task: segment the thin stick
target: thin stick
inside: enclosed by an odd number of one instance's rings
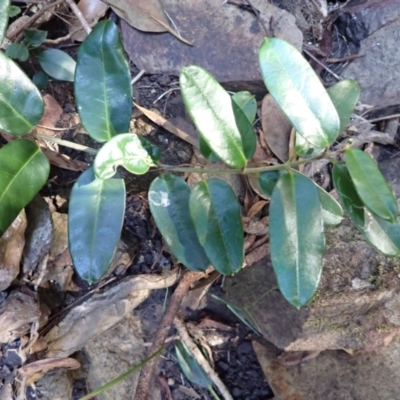
[[[48,10],[64,2],[64,0],[56,0],[55,2],[48,4],[44,6],[40,9],[23,24],[15,30],[12,34],[12,36],[8,37],[9,40],[14,41],[13,39],[14,39],[28,27],[32,25],[36,20]]]
[[[164,344],[171,326],[179,310],[181,302],[193,283],[204,277],[205,273],[191,271],[187,270],[178,284],[170,299],[164,315],[159,324],[153,340],[152,345],[148,350],[147,354],[152,354]],[[132,399],[136,400],[147,400],[149,390],[156,366],[158,361],[158,356],[146,364],[141,370],[135,395]]]
[[[83,15],[76,4],[72,1],[74,0],[66,0],[66,1],[71,9],[74,13],[78,19],[86,33],[89,35],[92,29],[91,28],[87,22]]]
[[[397,118],[400,118],[400,114],[395,114],[387,116],[386,116],[373,119],[370,120],[366,120],[370,123],[373,123],[381,121],[386,120]]]
[[[44,43],[47,44],[58,44],[69,39],[76,33],[82,29],[82,27],[78,27],[72,31],[67,35],[54,40],[50,39],[46,39]]]
[[[30,133],[29,135],[35,138],[38,138],[47,141],[53,142],[63,146],[77,150],[86,152],[93,155],[97,154],[98,151],[92,148],[75,143],[61,139],[40,134],[34,133]]]
[[[247,4],[248,3],[259,22],[262,26],[265,32],[267,37],[271,37],[271,33],[264,23],[264,22],[261,17],[259,12],[254,6],[250,0],[246,0]]]
[[[145,73],[146,72],[144,69],[140,71],[131,81],[131,85],[135,84]]]
[[[313,54],[303,47],[303,52],[305,53],[317,63],[327,71],[339,81],[343,79],[335,73],[328,67],[323,63],[317,59]]]
[[[174,320],[174,325],[178,332],[182,341],[186,344],[189,349],[196,360],[201,366],[207,375],[213,382],[218,389],[225,400],[233,400],[233,398],[230,394],[226,387],[217,374],[212,368],[204,356],[196,345],[193,340],[188,333],[186,328],[182,320],[177,317]]]

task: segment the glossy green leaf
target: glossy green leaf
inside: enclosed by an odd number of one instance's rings
[[[205,251],[211,263],[218,272],[225,275],[230,275],[239,271],[243,265],[244,259],[244,237],[241,219],[240,207],[233,191],[230,185],[219,179],[213,178],[206,181],[201,181],[194,186],[191,192],[189,200],[189,206],[190,212],[199,240]]]
[[[241,134],[237,126],[230,95],[225,90],[216,80],[212,75],[202,68],[197,66],[183,67],[180,77],[180,85],[181,91],[185,105],[200,134],[208,145],[218,157],[228,165],[235,168],[243,168],[246,164],[246,158],[243,147]]]
[[[24,44],[20,43],[11,43],[7,48],[5,54],[9,57],[16,60],[23,62],[26,61],[29,57],[29,51],[28,49]]]
[[[339,203],[328,193],[322,188],[316,184],[320,198],[322,210],[322,214],[323,222],[325,226],[334,226],[340,224],[343,218],[343,210]]]
[[[325,149],[326,148],[319,148],[315,146],[309,142],[300,135],[296,133],[295,142],[295,151],[298,156],[303,158],[314,157],[322,153]]]
[[[128,132],[132,106],[132,91],[129,66],[117,27],[111,20],[105,20],[97,24],[79,48],[74,86],[77,106],[83,125],[91,137],[100,142],[105,142],[120,133]]]
[[[125,209],[125,185],[123,179],[116,178],[104,180],[97,179],[92,167],[82,173],[74,185],[71,194],[68,217],[68,227],[69,247],[75,269],[80,276],[90,284],[98,280],[106,273],[109,268],[120,239]]]
[[[8,15],[11,19],[12,18],[20,14],[22,10],[21,9],[20,7],[14,5],[10,5],[8,8]]]
[[[297,49],[282,39],[276,38],[265,38],[260,50],[259,55],[262,76],[269,91],[295,128],[298,133],[317,148],[325,148],[333,142],[339,133],[339,118],[336,110],[330,98],[320,80],[310,66]]]
[[[338,82],[334,85],[330,87],[327,91],[337,111],[339,118],[340,122],[339,133],[341,133],[346,127],[348,123],[353,112],[357,102],[360,95],[360,89],[359,85],[355,80],[349,79],[345,79]]]
[[[248,118],[244,112],[238,104],[231,98],[232,108],[235,116],[236,126],[240,133],[242,142],[243,150],[245,156],[247,160],[250,160],[253,156],[256,149],[257,144],[256,137],[252,124],[249,122]]]
[[[318,191],[314,183],[304,175],[292,173],[283,174],[276,185],[271,198],[270,211],[270,247],[272,264],[275,271],[280,289],[284,297],[293,305],[298,308],[305,305],[310,301],[316,290],[319,282],[322,270],[322,258],[325,245],[323,230],[322,210]]]
[[[2,0],[0,3],[0,45],[1,45],[5,36],[6,31],[8,23],[9,16],[8,13],[8,9],[10,4],[10,0]]]
[[[333,180],[336,190],[343,205],[346,211],[355,225],[365,237],[368,242],[378,251],[388,256],[400,256],[400,224],[398,219],[393,223],[378,217],[365,207],[356,190],[345,162],[343,162],[335,164],[333,171]]]
[[[29,132],[39,121],[43,113],[44,107],[42,98],[37,88],[33,83],[16,64],[0,51],[0,130],[13,135],[20,135]]]
[[[201,387],[206,388],[212,388],[213,383],[204,370],[194,357],[185,343],[180,340],[175,340],[175,351],[178,362],[182,371],[188,380],[193,383]]]
[[[51,77],[58,80],[65,81],[73,82],[75,73],[76,63],[73,58],[63,51],[56,49],[51,49],[43,51],[37,54],[37,58],[39,63],[45,72]]]
[[[363,203],[374,213],[381,218],[394,222],[397,218],[397,201],[391,189],[373,159],[361,150],[357,149],[348,149],[345,153],[345,161],[356,190]]]
[[[28,204],[45,184],[49,174],[50,167],[47,159],[40,150],[36,144],[31,141],[24,139],[12,141],[0,149],[0,235],[2,235],[24,207]]]
[[[31,47],[36,47],[41,45],[46,40],[48,32],[46,31],[35,29],[25,29],[24,32],[24,37],[25,35],[23,42],[26,46]]]
[[[217,296],[211,293],[211,297],[223,304],[226,305],[229,310],[244,324],[258,336],[261,336],[261,330],[257,325],[256,321],[253,318],[250,313],[245,310],[241,308],[236,306],[220,297]]]
[[[153,160],[147,151],[143,146],[141,141],[137,135],[128,133],[116,136],[106,143],[104,145],[97,154],[94,163],[94,170],[97,177],[101,179],[108,179],[115,176],[117,166],[122,166],[130,172],[137,175],[145,174],[151,166],[155,166]]]
[[[186,182],[181,178],[170,174],[165,174],[155,179],[150,186],[148,195],[150,209],[157,226],[161,233],[167,246],[173,255],[184,265],[188,268],[195,271],[204,271],[210,264],[210,263],[196,235],[194,225],[189,212],[189,201],[190,189]]]
[[[247,91],[242,91],[235,93],[232,97],[233,101],[240,107],[245,114],[251,124],[254,122],[257,110],[257,103],[254,95]]]
[[[33,83],[36,85],[39,90],[44,90],[46,87],[48,83],[49,78],[47,74],[43,71],[38,71],[32,78]]]
[[[199,139],[199,149],[201,153],[204,157],[210,161],[215,162],[221,162],[221,161],[212,150],[208,145],[206,141],[204,140],[202,136],[200,136]]]
[[[260,173],[260,174],[258,178],[258,183],[259,187],[266,196],[271,197],[275,186],[281,175],[279,171],[268,171]]]

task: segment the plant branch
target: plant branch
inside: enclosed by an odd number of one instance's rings
[[[192,284],[205,276],[205,273],[186,270],[170,299],[164,315],[159,324],[151,345],[147,354],[152,354],[161,347],[163,346],[175,317],[179,310],[182,301],[184,297],[189,290]],[[134,399],[137,400],[147,400],[149,390],[156,366],[158,361],[158,357],[148,362],[141,370]]]
[[[225,400],[234,400],[226,387],[217,374],[211,367],[209,363],[199,349],[190,336],[182,320],[177,317],[174,320],[174,325],[178,332],[182,341],[186,344],[192,354],[198,363],[200,364],[204,371],[218,389],[221,394]]]
[[[97,150],[86,146],[75,143],[61,139],[49,136],[36,133],[30,133],[29,135],[35,138],[41,139],[47,141],[53,142],[66,147],[81,151],[86,152],[93,155],[97,154]]]
[[[201,168],[179,167],[169,166],[160,164],[160,169],[162,169],[174,172],[195,173],[229,174],[252,174],[270,171],[274,171],[286,169],[309,163],[322,158],[322,156],[318,156],[311,158],[307,159],[303,159],[293,162],[289,162],[284,164],[280,164],[272,166],[260,167],[256,167],[241,169],[235,168],[223,169]]]
[[[73,12],[78,19],[86,33],[89,35],[92,29],[91,28],[87,22],[85,18],[81,12],[78,7],[73,1],[74,0],[66,0],[66,1]]]

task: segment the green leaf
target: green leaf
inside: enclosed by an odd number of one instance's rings
[[[212,387],[213,383],[204,370],[193,356],[186,344],[180,340],[175,340],[175,350],[178,361],[181,369],[184,374],[188,380],[194,384],[204,388],[208,388]]]
[[[295,151],[298,156],[303,158],[314,157],[322,153],[325,149],[326,148],[319,148],[315,146],[302,137],[301,135],[296,133],[295,142]]]
[[[257,108],[257,103],[254,95],[247,91],[242,91],[235,93],[232,97],[233,101],[240,107],[248,119],[252,125],[255,119]]]
[[[41,45],[46,40],[48,32],[46,31],[35,29],[25,29],[24,31],[24,35],[25,37],[23,41],[24,44],[29,47],[36,47]]]
[[[20,14],[21,12],[21,8],[17,6],[13,5],[10,5],[8,8],[8,15],[11,19],[12,18]]]
[[[258,336],[262,336],[260,328],[255,326],[256,322],[249,313],[245,310],[237,306],[236,306],[220,297],[217,296],[211,293],[211,297],[223,304],[226,305],[229,310],[244,324]],[[246,313],[249,316],[250,320],[246,317],[245,318]]]
[[[209,260],[216,270],[222,274],[229,275],[236,273],[241,269],[244,261],[244,237],[241,219],[240,207],[233,191],[230,185],[219,179],[213,178],[206,181],[201,181],[194,186],[191,192],[189,200],[189,209],[199,240],[205,251]]]
[[[111,263],[120,238],[125,210],[125,187],[124,180],[118,178],[103,180],[95,178],[94,169],[90,168],[82,173],[74,185],[72,191],[69,205],[68,224],[69,247],[76,272],[90,284],[100,279],[107,271]]]
[[[212,75],[202,68],[197,66],[183,67],[180,77],[180,86],[183,99],[186,107],[200,134],[208,145],[218,157],[228,165],[235,168],[243,168],[246,164],[246,157],[243,149],[242,138],[236,123],[235,115],[233,111],[231,97],[215,79]]]
[[[310,66],[297,49],[282,39],[276,38],[265,38],[260,50],[259,55],[262,76],[269,91],[288,118],[299,134],[317,148],[325,148],[333,142],[339,133],[339,118],[336,110],[330,98],[320,80]]]
[[[0,3],[0,45],[2,44],[6,31],[8,23],[9,15],[8,16],[8,11],[10,4],[10,0],[2,0]]]
[[[363,203],[374,213],[381,218],[394,222],[397,218],[397,201],[385,179],[372,158],[361,150],[357,149],[348,149],[345,153],[345,161],[356,190]]]
[[[0,130],[13,135],[21,135],[30,131],[39,121],[43,113],[44,107],[42,98],[37,88],[32,82],[13,61],[0,52]]]
[[[259,187],[266,196],[271,197],[275,186],[281,175],[279,171],[268,171],[260,173],[260,174],[258,178],[258,183]]]
[[[349,79],[345,79],[338,82],[334,85],[330,87],[327,91],[337,111],[340,121],[339,134],[345,129],[348,123],[353,112],[357,102],[360,95],[360,89],[359,85],[355,80]]]
[[[239,130],[241,137],[243,149],[244,154],[247,160],[250,160],[253,156],[256,149],[257,142],[256,141],[256,136],[252,125],[249,121],[247,116],[237,103],[231,98],[233,112],[234,112],[237,129]]]
[[[28,204],[45,184],[49,174],[50,167],[47,159],[40,150],[36,144],[31,141],[24,139],[12,141],[0,149],[0,235],[2,235],[24,207]]]
[[[334,226],[340,224],[343,218],[343,210],[339,203],[328,193],[322,188],[319,185],[315,184],[318,190],[320,198],[322,210],[322,216],[323,222],[325,226]]]
[[[48,83],[49,78],[47,74],[43,71],[38,71],[32,78],[33,83],[36,85],[39,90],[44,90],[46,87]]]
[[[154,164],[156,165],[159,160],[161,156],[161,152],[160,148],[152,143],[142,135],[137,135],[143,147],[148,153],[150,157],[151,157]]]
[[[11,43],[7,48],[5,54],[10,58],[18,60],[22,62],[26,61],[29,57],[29,51],[27,47],[24,44],[20,43]]]
[[[56,49],[50,49],[39,53],[36,57],[37,57],[39,63],[45,72],[51,77],[58,80],[62,81],[66,81],[73,82],[75,72],[76,64],[75,60],[63,51]]]
[[[105,142],[120,133],[128,132],[132,106],[132,87],[130,81],[130,72],[128,63],[117,27],[110,19],[98,23],[79,48],[74,86],[77,106],[84,127],[91,137],[100,142]]]
[[[303,175],[290,172],[283,175],[278,181],[272,194],[270,206],[270,244],[272,264],[275,271],[280,289],[284,297],[293,305],[298,308],[305,305],[310,301],[316,290],[319,282],[322,270],[322,258],[325,245],[323,230],[322,212],[319,194],[315,184],[309,179]]]
[[[165,174],[155,179],[150,186],[148,195],[150,209],[156,224],[162,235],[167,246],[173,255],[184,265],[188,268],[195,271],[204,271],[210,264],[210,263],[196,235],[194,225],[189,212],[189,201],[190,189],[186,182],[181,178],[170,174]]]
[[[199,148],[201,153],[204,157],[210,161],[215,162],[221,162],[221,161],[212,150],[208,145],[206,141],[204,140],[202,136],[200,136],[199,139]]]
[[[398,219],[393,223],[380,218],[372,213],[365,207],[356,190],[345,162],[335,164],[333,171],[333,182],[340,199],[346,211],[355,225],[373,247],[378,251],[388,256],[400,256],[400,224]]]
[[[101,179],[109,179],[115,175],[117,166],[122,166],[130,172],[137,175],[145,174],[151,166],[155,166],[153,160],[143,145],[137,134],[126,134],[121,134],[113,138],[102,147],[97,154],[94,163],[94,170],[97,177]]]

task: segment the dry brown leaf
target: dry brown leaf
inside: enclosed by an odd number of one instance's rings
[[[267,234],[268,232],[268,221],[269,221],[268,217],[265,217],[260,220],[255,220],[247,218],[243,218],[243,229],[246,233],[259,236],[263,236]]]
[[[19,368],[18,371],[22,378],[27,378],[26,384],[30,385],[35,382],[42,378],[46,373],[56,368],[78,369],[81,365],[76,359],[70,358],[49,358],[37,361],[36,361],[24,366]]]
[[[41,150],[48,159],[51,164],[61,168],[73,171],[82,171],[88,169],[88,164],[82,161],[78,160],[72,160],[69,156],[59,153],[48,148],[44,146],[41,146]]]
[[[160,115],[156,113],[138,105],[135,102],[134,104],[143,114],[157,125],[162,127],[171,133],[175,134],[176,136],[192,145],[197,148],[199,147],[198,142],[191,136],[185,132],[177,128],[167,120]]]
[[[0,291],[6,290],[17,276],[20,270],[21,257],[25,242],[25,231],[27,224],[24,208],[5,232],[0,239]]]
[[[268,202],[264,200],[261,200],[252,205],[247,214],[248,217],[251,218],[255,216],[258,212],[260,212],[265,205],[269,203]]]
[[[81,0],[77,5],[83,16],[87,22],[90,27],[93,27],[97,23],[100,18],[104,16],[109,6],[100,0]],[[87,37],[87,33],[82,28],[72,36],[72,40],[83,41]],[[82,26],[78,19],[74,17],[74,19],[70,21],[69,32],[70,33],[82,27]]]
[[[265,140],[271,150],[281,161],[286,162],[289,156],[289,143],[291,130],[292,126],[286,117],[276,103],[272,96],[269,94],[264,97],[262,104],[262,110],[261,121]]]
[[[50,136],[50,137],[55,136],[56,132],[50,129],[47,129],[43,127],[55,128],[57,123],[60,119],[63,112],[62,108],[56,100],[50,95],[46,94],[43,98],[44,102],[44,112],[35,130],[39,134]]]
[[[160,0],[103,0],[103,2],[111,6],[115,13],[133,27],[144,32],[154,32],[159,33],[168,31],[170,33],[186,44],[192,45],[192,43],[183,38],[170,27],[168,18],[164,10]]]

